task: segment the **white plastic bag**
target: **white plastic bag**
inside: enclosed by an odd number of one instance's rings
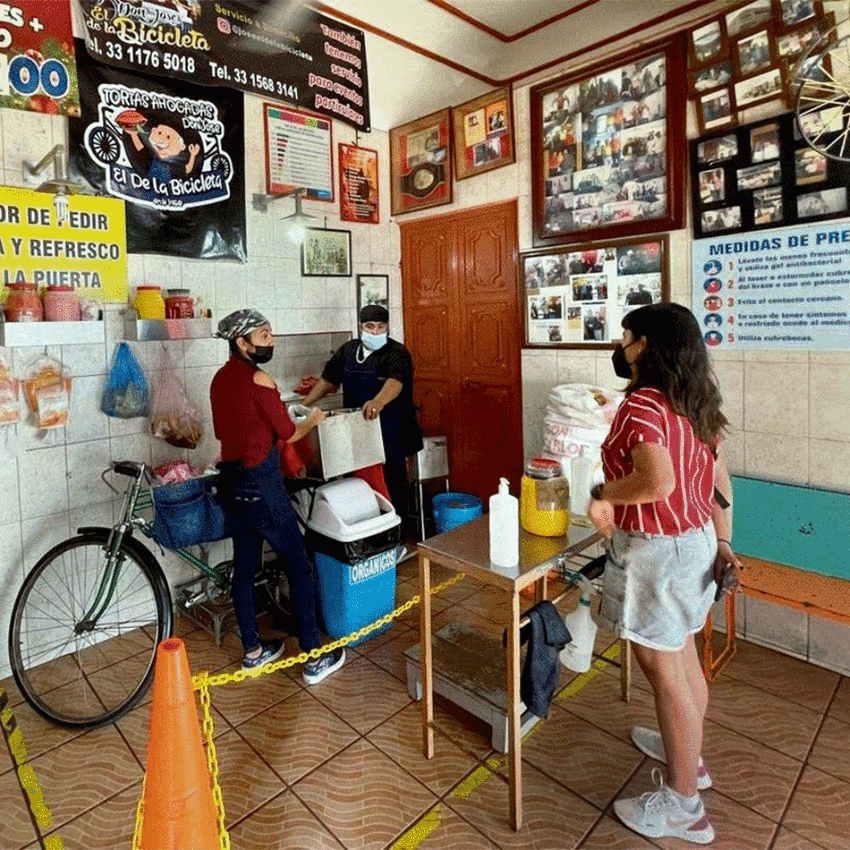
[[[607,434],[607,428],[613,420],[617,410],[624,397],[624,393],[587,384],[574,383],[556,386],[550,392],[547,409],[577,425],[589,428],[605,428]]]
[[[190,405],[183,389],[179,383],[167,350],[163,348],[160,359],[158,374],[152,388],[151,417],[150,424],[152,435],[174,446],[184,448],[195,448],[202,435],[202,429],[196,411]]]
[[[29,407],[34,415],[36,427],[45,430],[67,426],[70,412],[71,376],[60,361],[44,353],[36,358],[27,365],[23,383],[24,393]]]

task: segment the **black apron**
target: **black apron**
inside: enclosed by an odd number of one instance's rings
[[[353,349],[351,356],[346,359],[343,369],[342,385],[343,391],[343,405],[347,408],[362,408],[365,403],[375,398],[383,387],[386,379],[379,377],[377,352],[370,352],[363,362],[358,362],[357,354],[361,351],[367,351],[361,344]],[[410,451],[411,433],[415,425],[415,410],[412,404],[406,404],[397,397],[385,406],[379,416],[385,455],[385,462],[403,462],[408,454],[415,453],[418,449]]]

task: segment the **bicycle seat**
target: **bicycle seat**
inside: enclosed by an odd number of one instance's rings
[[[138,478],[143,467],[143,464],[131,461],[124,460],[124,461],[111,462],[111,467],[114,472],[135,478]]]

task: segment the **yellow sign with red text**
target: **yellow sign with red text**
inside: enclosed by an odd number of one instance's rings
[[[111,303],[126,303],[128,291],[125,210],[124,202],[116,199],[83,195],[59,195],[9,187],[0,187],[0,294],[11,283],[35,283],[40,291],[48,286],[72,286],[80,295]]]

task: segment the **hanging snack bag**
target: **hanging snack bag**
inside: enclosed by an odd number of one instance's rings
[[[141,367],[134,357],[130,348],[126,342],[120,342],[116,347],[108,379],[104,389],[101,401],[101,409],[106,415],[121,418],[129,418],[146,416],[148,412],[148,382]]]
[[[6,360],[0,355],[0,425],[8,425],[18,422],[20,418],[19,395],[19,384]]]
[[[151,421],[151,432],[153,436],[163,440],[176,447],[194,449],[203,434],[196,412],[190,405],[183,389],[178,382],[175,371],[167,351],[164,347],[160,359],[157,379],[152,388]]]
[[[36,427],[40,429],[52,429],[67,426],[70,410],[71,376],[60,361],[44,353],[34,359],[27,367],[23,383],[24,393],[29,407],[34,415]]]

